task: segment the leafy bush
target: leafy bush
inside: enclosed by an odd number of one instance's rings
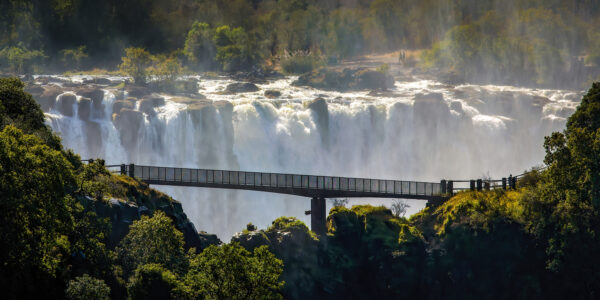
[[[289,74],[301,74],[310,72],[324,65],[322,58],[317,55],[310,52],[297,51],[292,53],[287,53],[281,58],[280,63],[282,69],[284,73]]]
[[[87,50],[87,46],[80,46],[76,48],[66,49],[61,50],[60,53],[62,56],[61,61],[63,62],[65,69],[70,69],[81,70],[82,66],[84,62],[88,57]]]
[[[103,280],[92,277],[86,274],[82,275],[84,276],[77,277],[73,280],[69,281],[65,294],[66,298],[72,300],[108,300],[110,293],[110,289]]]
[[[132,77],[135,83],[145,83],[148,75],[147,69],[152,65],[152,57],[149,52],[142,48],[125,48],[126,55],[122,58],[122,62],[119,67],[122,72]]]
[[[189,61],[197,68],[201,70],[213,70],[216,66],[215,57],[217,52],[216,45],[214,41],[214,30],[207,24],[195,21],[188,33],[186,38],[184,52]]]
[[[183,234],[174,227],[170,218],[165,215],[162,211],[155,211],[154,217],[142,216],[140,220],[134,221],[130,227],[130,231],[123,239],[116,250],[125,272],[129,274],[142,265],[149,264],[162,264],[166,269],[178,273],[185,271],[186,264],[185,253],[183,247],[184,243]]]
[[[280,291],[284,284],[279,278],[283,270],[283,263],[267,250],[267,246],[260,246],[251,253],[236,243],[231,243],[219,247],[212,245],[193,257],[190,262],[190,270],[185,277],[185,282],[192,294],[192,298],[217,299],[283,299]]]
[[[159,264],[145,264],[138,267],[127,285],[127,291],[130,299],[180,299],[185,296],[185,288],[182,282],[179,281],[176,275],[161,265]]]

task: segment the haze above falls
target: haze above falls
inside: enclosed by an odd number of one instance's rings
[[[293,76],[258,85],[259,91],[233,94],[223,93],[227,85],[236,81],[227,78],[213,79],[197,78],[199,91],[207,99],[197,100],[167,95],[157,95],[137,101],[122,94],[118,91],[99,86],[104,92],[103,99],[89,102],[83,92],[60,83],[62,92],[46,110],[47,123],[62,137],[64,146],[73,149],[84,158],[104,157],[108,164],[132,163],[164,166],[310,174],[407,180],[471,179],[486,176],[497,178],[519,173],[525,169],[542,163],[544,154],[542,146],[544,136],[564,128],[566,119],[574,110],[581,96],[581,92],[529,89],[505,86],[471,85],[449,86],[429,79],[395,83],[395,88],[386,93],[354,92],[335,92],[292,86]],[[310,209],[310,199],[256,192],[156,186],[182,202],[186,213],[199,230],[215,233],[225,240],[251,222],[264,229],[278,216],[295,216],[309,223],[304,211]],[[281,95],[272,99],[263,96],[266,90],[280,90]],[[411,202],[410,214],[424,206],[424,202]],[[82,77],[62,78],[80,82]],[[125,101],[131,101],[131,107],[122,107]],[[378,204],[383,200],[362,200]]]

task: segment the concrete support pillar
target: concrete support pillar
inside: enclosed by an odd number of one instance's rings
[[[483,188],[482,183],[483,183],[481,179],[477,179],[477,191],[482,191],[482,186]]]
[[[134,164],[130,164],[128,169],[129,177],[135,177],[135,166]]]
[[[326,203],[325,198],[319,197],[313,197],[311,200],[311,230],[318,235],[322,235],[326,234]]]

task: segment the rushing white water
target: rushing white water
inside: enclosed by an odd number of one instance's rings
[[[110,91],[105,91],[103,114],[92,111],[90,120],[80,120],[77,107],[80,98],[74,103],[73,116],[66,116],[54,108],[46,114],[48,122],[62,137],[65,146],[73,149],[84,157],[103,157],[109,163],[130,163],[185,167],[235,169],[253,171],[298,173],[410,180],[470,179],[484,176],[505,177],[541,163],[543,158],[543,137],[553,131],[563,130],[566,119],[574,110],[581,96],[580,92],[553,90],[539,90],[502,86],[481,86],[475,85],[449,86],[433,81],[396,82],[395,90],[374,97],[367,92],[330,92],[289,85],[295,78],[285,78],[261,85],[258,92],[226,95],[222,92],[231,79],[199,80],[199,91],[209,99],[201,105],[186,103],[167,96],[163,106],[142,110],[138,101],[134,107],[135,115],[111,116],[115,97]],[[295,216],[309,222],[303,211],[310,209],[310,199],[256,192],[173,187],[155,187],[168,193],[183,203],[184,210],[199,230],[216,233],[225,240],[250,222],[264,228],[281,215]],[[262,95],[266,89],[280,90],[282,96],[268,100]],[[444,100],[418,98],[415,94],[440,93]],[[424,202],[412,201],[409,214],[423,207]],[[328,105],[309,105],[316,97],[323,97]],[[367,200],[361,202],[388,203],[383,200]],[[139,115],[140,123],[132,122]]]

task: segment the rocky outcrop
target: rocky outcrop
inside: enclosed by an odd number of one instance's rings
[[[165,98],[154,94],[142,98],[140,101],[139,110],[149,115],[151,115],[155,114],[155,108],[166,105],[165,104]]]
[[[148,87],[145,86],[129,85],[126,88],[127,96],[131,97],[140,98],[152,94],[152,90]]]
[[[282,275],[282,279],[286,282],[293,282],[293,285],[286,285],[284,294],[293,299],[307,299],[314,298],[313,292],[315,291],[315,280],[318,276],[320,267],[319,262],[321,255],[322,242],[315,237],[314,233],[308,230],[307,226],[303,223],[295,218],[289,217],[281,217],[274,221],[272,225],[266,230],[246,230],[233,236],[231,242],[237,242],[247,250],[251,251],[257,247],[264,245],[268,246],[269,250],[279,258],[283,260],[286,267]]]
[[[308,107],[312,112],[313,116],[313,120],[315,121],[317,129],[318,130],[323,144],[327,147],[329,144],[329,119],[328,106],[326,100],[320,97],[308,103]]]
[[[352,69],[345,69],[341,72],[326,68],[322,68],[309,73],[305,74],[300,77],[292,84],[296,86],[309,86],[315,88],[326,90],[346,91],[351,90],[386,90],[393,87],[394,83],[393,77],[386,73],[364,68]]]
[[[92,99],[83,97],[78,101],[78,116],[80,120],[89,121],[90,119],[90,115],[92,103]]]
[[[113,122],[116,128],[119,132],[120,137],[122,145],[127,149],[134,149],[137,145],[140,135],[140,133],[144,125],[144,117],[142,112],[129,109],[121,109],[119,113],[113,115]]]
[[[232,83],[227,86],[225,90],[226,93],[238,93],[255,92],[259,90],[259,89],[255,84],[246,82],[242,83],[238,83]]]
[[[83,86],[85,87],[80,88],[76,91],[77,95],[91,99],[93,107],[94,116],[92,117],[99,118],[104,118],[104,106],[103,102],[104,98],[104,91],[100,89],[93,87],[87,86]]]
[[[43,111],[47,112],[54,108],[56,101],[58,96],[63,93],[62,89],[58,86],[54,85],[48,85],[43,88],[43,92],[39,95],[36,93],[32,95],[34,98],[40,105]]]
[[[112,110],[112,114],[116,114],[120,113],[122,109],[126,109],[133,110],[135,106],[137,99],[135,98],[130,97],[125,100],[118,100],[113,103]]]
[[[272,99],[277,98],[281,96],[281,92],[278,90],[267,90],[264,92],[264,96],[267,98]]]
[[[76,95],[71,93],[65,93],[61,95],[57,98],[57,100],[56,105],[59,112],[66,116],[70,116],[70,117],[74,115],[74,105],[77,100]]]
[[[203,232],[198,233],[183,211],[181,203],[158,191],[151,189],[145,184],[129,177],[121,176],[113,176],[111,179],[115,185],[125,189],[125,194],[123,198],[112,198],[106,201],[100,201],[87,197],[80,197],[79,200],[85,208],[95,211],[98,216],[102,218],[108,218],[111,223],[111,231],[108,241],[108,246],[114,248],[129,231],[129,227],[134,221],[139,220],[143,215],[152,216],[156,210],[162,211],[173,220],[175,227],[183,233],[186,248],[195,248],[198,250],[204,249],[210,245],[215,245],[222,244],[216,235]]]

